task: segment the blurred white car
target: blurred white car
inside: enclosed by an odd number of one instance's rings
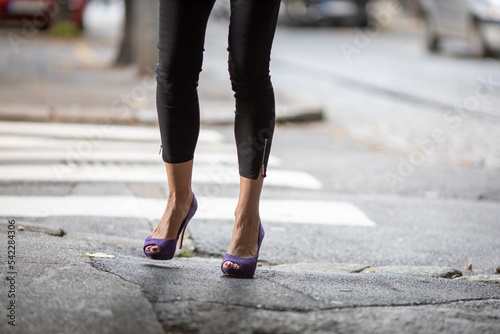
[[[475,55],[481,57],[491,56],[496,52],[500,50],[500,0],[420,0],[426,25],[426,41],[427,47],[432,53],[440,49],[442,38],[459,38],[468,41]]]

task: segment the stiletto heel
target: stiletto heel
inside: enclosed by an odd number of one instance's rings
[[[221,269],[224,275],[242,278],[252,278],[255,272],[259,255],[260,247],[265,234],[264,228],[260,222],[259,230],[258,245],[258,249],[257,256],[250,258],[243,258],[237,257],[227,253],[224,255],[223,260],[221,265]],[[235,263],[239,265],[239,269],[232,268],[228,268],[224,267],[224,263],[228,261]]]
[[[181,231],[179,239],[180,239],[179,241],[179,245],[178,249],[182,249],[183,240],[185,229],[186,228],[182,229],[182,231]]]
[[[183,221],[181,225],[176,239],[156,239],[149,236],[145,240],[143,248],[145,255],[149,258],[159,260],[168,260],[173,258],[178,241],[179,241],[179,249],[181,249],[185,230],[189,222],[194,215],[197,209],[197,202],[196,198],[193,193],[193,200],[189,211],[187,215]],[[152,245],[157,245],[160,249],[160,251],[156,253],[146,250],[146,247]]]

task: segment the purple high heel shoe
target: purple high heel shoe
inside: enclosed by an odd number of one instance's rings
[[[261,244],[265,234],[264,228],[260,222],[259,230],[258,245],[258,249],[257,256],[250,258],[242,258],[226,253],[223,258],[221,269],[224,275],[242,278],[253,278],[257,265],[258,258]],[[223,267],[226,261],[230,261],[239,265],[239,269]]]
[[[183,221],[181,225],[176,239],[157,239],[153,238],[149,235],[145,240],[143,248],[145,255],[149,258],[157,260],[168,260],[173,258],[175,253],[176,246],[180,237],[179,249],[181,249],[185,230],[189,222],[194,215],[197,209],[197,202],[196,198],[193,193],[193,198],[190,209],[187,215]],[[156,253],[146,250],[146,247],[150,245],[157,245],[160,249],[160,251]]]

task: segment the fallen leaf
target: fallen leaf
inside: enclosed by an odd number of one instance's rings
[[[375,273],[375,271],[374,270],[370,270],[369,273]]]
[[[88,257],[93,258],[93,257],[100,258],[113,258],[116,256],[107,254],[100,252],[97,253],[91,254],[88,253],[84,254]]]
[[[472,264],[468,264],[467,263],[466,270],[472,270]]]
[[[21,225],[17,227],[17,229],[23,231],[25,229],[23,225],[22,227]]]

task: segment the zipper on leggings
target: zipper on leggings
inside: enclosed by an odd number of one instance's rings
[[[264,145],[263,154],[261,165],[261,174],[264,179],[266,176],[266,172],[264,164],[265,160],[266,151],[268,139],[265,139]]]

